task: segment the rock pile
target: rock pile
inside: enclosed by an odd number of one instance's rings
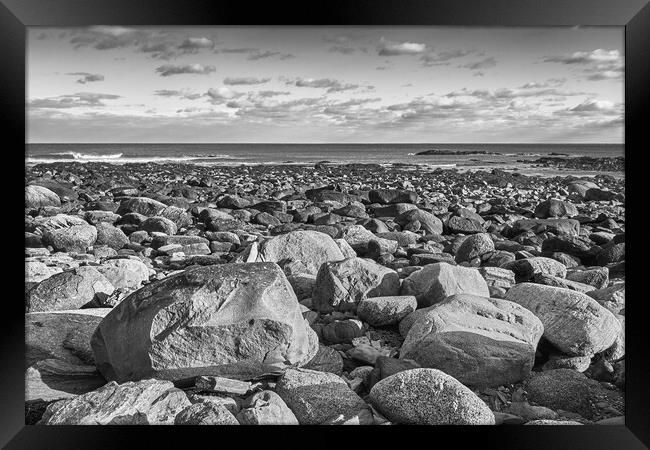
[[[538,178],[499,171],[463,173],[457,171],[357,165],[210,167],[164,164],[55,163],[27,168],[25,198],[26,422],[52,424],[481,424],[581,424],[617,422],[623,413],[625,297],[625,196],[623,182],[607,176]]]

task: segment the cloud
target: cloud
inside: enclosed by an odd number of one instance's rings
[[[479,61],[469,62],[465,64],[457,66],[463,68],[467,68],[471,70],[476,70],[494,67],[497,65],[497,60],[493,57],[489,57]]]
[[[264,91],[259,91],[254,94],[258,96],[264,98],[274,97],[275,96],[288,95],[291,93],[287,91],[262,90]]]
[[[196,52],[202,49],[212,49],[215,45],[213,41],[205,37],[196,38],[195,36],[191,38],[186,38],[178,47],[178,49],[186,51],[190,53]]]
[[[246,94],[234,91],[229,88],[225,87],[221,87],[217,88],[211,88],[207,91],[205,95],[209,97],[209,101],[213,104],[221,104],[225,103],[230,100],[238,98]]]
[[[426,66],[447,65],[450,60],[464,57],[478,52],[474,50],[455,50],[451,51],[445,51],[438,53],[431,53],[423,55],[419,58],[423,61],[423,65]]]
[[[202,97],[202,94],[188,92],[187,90],[173,90],[163,89],[154,91],[154,95],[158,96],[167,97],[177,97],[192,100],[198,99],[198,98]]]
[[[530,82],[523,85],[518,88],[522,89],[535,89],[553,87],[558,87],[566,82],[566,78],[550,78],[543,82]]]
[[[295,56],[291,54],[288,54],[275,51],[276,52],[269,51],[259,52],[261,51],[256,51],[252,53],[246,58],[249,60],[256,60],[269,58],[275,56],[279,56],[279,60],[284,60],[294,58]]]
[[[290,85],[294,85],[298,87],[326,88],[328,93],[339,92],[359,88],[358,84],[343,83],[337,80],[327,78],[317,79],[309,78],[305,79],[301,78],[287,81],[286,84]]]
[[[356,52],[358,50],[354,47],[340,45],[338,46],[333,46],[328,49],[329,52],[341,53],[342,54],[348,55]]]
[[[110,100],[122,98],[120,95],[98,93],[83,92],[78,93],[38,99],[34,99],[29,102],[29,107],[36,109],[66,109],[80,107],[101,107],[105,106],[104,100]]]
[[[407,55],[421,54],[427,50],[426,44],[411,42],[395,42],[387,40],[382,37],[378,49],[378,54],[382,56]]]
[[[216,67],[209,65],[205,66],[201,64],[183,65],[178,65],[166,64],[156,68],[156,72],[161,76],[165,77],[174,75],[185,74],[208,74],[216,71]]]
[[[624,71],[624,66],[623,57],[619,50],[611,50],[597,49],[592,51],[582,51],[556,56],[550,56],[543,59],[543,62],[551,62],[581,67],[581,71],[587,80],[593,81],[621,79]]]
[[[91,46],[96,49],[101,50],[107,50],[127,47],[146,37],[147,32],[131,28],[116,26],[93,26],[76,32],[70,41],[76,48],[87,46]]]
[[[79,78],[76,82],[81,84],[85,84],[89,82],[93,82],[102,81],[105,79],[104,75],[100,74],[93,74],[85,72],[73,72],[71,73],[67,73],[67,75],[79,76],[82,78]]]
[[[581,112],[592,112],[611,111],[615,109],[615,104],[611,101],[591,99],[587,99],[581,103],[569,109],[570,111]]]
[[[226,77],[223,82],[227,85],[255,85],[267,83],[271,78],[266,78],[244,77]]]

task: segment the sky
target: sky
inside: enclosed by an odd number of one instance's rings
[[[623,27],[480,28],[476,27],[145,27],[95,26],[80,28],[29,27],[27,51],[27,142],[32,143],[246,143],[620,143],[624,142]]]

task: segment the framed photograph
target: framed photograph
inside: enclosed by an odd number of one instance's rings
[[[25,173],[8,188],[7,211],[21,208],[15,186],[24,189],[24,228],[7,236],[24,255],[24,272],[6,278],[9,285],[24,280],[24,305],[8,295],[5,304],[17,309],[4,326],[1,443],[7,448],[116,448],[138,437],[176,447],[197,434],[244,443],[318,438],[383,439],[398,430],[430,440],[431,427],[459,443],[475,439],[508,448],[646,448],[650,439],[647,381],[648,365],[640,275],[626,271],[627,232],[641,242],[643,201],[629,183],[647,145],[641,117],[648,109],[650,69],[650,8],[646,1],[413,1],[346,1],[253,5],[234,2],[2,0],[0,34],[5,64],[0,85],[7,133],[7,175]],[[626,314],[626,287],[634,293],[630,314]]]

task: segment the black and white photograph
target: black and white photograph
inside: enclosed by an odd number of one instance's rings
[[[112,25],[28,27],[25,33],[25,423],[29,425],[520,425],[625,425],[625,203],[625,29],[621,26],[458,26],[250,25],[188,26]]]

